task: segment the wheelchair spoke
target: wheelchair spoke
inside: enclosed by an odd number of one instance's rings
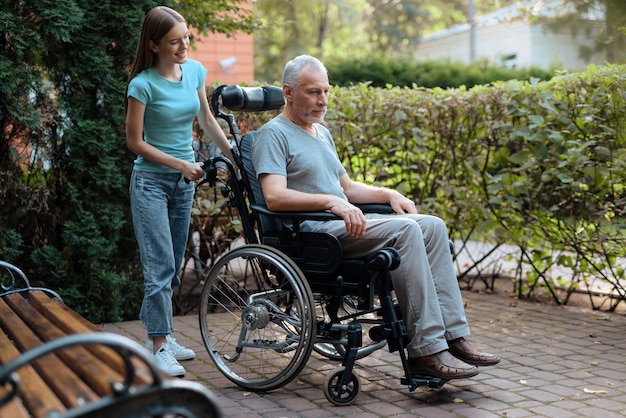
[[[207,277],[201,298],[200,313],[200,327],[205,346],[216,365],[230,380],[243,387],[254,390],[268,390],[282,386],[295,377],[304,366],[310,354],[315,333],[311,293],[300,272],[273,250],[257,245],[247,245],[239,248],[223,256],[214,266]]]

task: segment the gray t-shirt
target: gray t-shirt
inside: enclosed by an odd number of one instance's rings
[[[347,172],[342,165],[337,153],[334,142],[330,133],[323,125],[315,124],[317,136],[312,135],[294,123],[279,115],[266,124],[259,130],[252,147],[252,160],[257,176],[264,174],[276,174],[285,176],[287,180],[287,188],[301,192],[310,193],[332,194],[347,200],[338,178]]]

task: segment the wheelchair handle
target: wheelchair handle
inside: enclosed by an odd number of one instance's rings
[[[208,159],[201,163],[201,167],[205,173],[204,180],[203,178],[202,182],[211,181],[212,174],[216,171],[216,167],[213,161],[213,159]],[[185,182],[188,183],[191,181],[189,179],[185,177]],[[209,176],[208,180],[207,176]]]
[[[250,87],[242,87],[238,85],[226,85],[221,89],[222,102],[223,106],[231,110],[238,111],[251,111],[249,112],[272,110],[280,109],[285,103],[282,88],[274,86]]]

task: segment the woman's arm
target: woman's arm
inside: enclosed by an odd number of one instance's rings
[[[201,127],[215,143],[228,159],[229,158],[235,165],[235,161],[232,155],[232,147],[211,111],[209,106],[208,99],[206,95],[206,90],[204,82],[203,84],[198,90],[198,95],[200,102],[200,110],[198,114],[198,120]]]
[[[143,136],[145,105],[132,97],[129,97],[126,118],[126,133],[127,145],[131,152],[155,163],[166,166],[181,172],[187,179],[194,181],[203,177],[204,173],[200,164],[187,162],[169,155],[144,141]]]

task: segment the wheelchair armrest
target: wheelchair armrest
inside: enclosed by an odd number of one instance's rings
[[[300,221],[309,220],[324,221],[341,219],[339,217],[328,211],[270,211],[265,205],[257,204],[251,204],[250,207],[253,211],[266,216],[286,220]]]
[[[252,210],[259,213],[259,214],[275,218],[297,221],[312,220],[321,221],[336,220],[340,219],[338,216],[328,211],[270,211],[265,205],[257,204],[251,204],[250,206]],[[358,207],[365,213],[372,213],[391,214],[395,213],[389,204],[359,204]]]
[[[388,214],[395,214],[395,212],[389,204],[373,203],[368,204],[356,204],[355,206],[359,207],[365,214],[369,213]]]

